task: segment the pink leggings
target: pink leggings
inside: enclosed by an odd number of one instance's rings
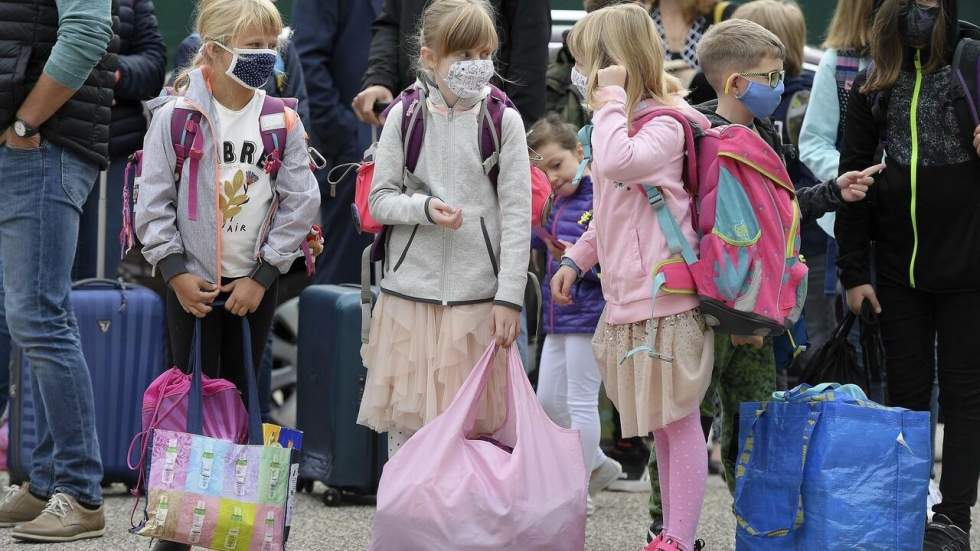
[[[700,413],[695,412],[654,432],[654,442],[658,465],[663,507],[664,537],[673,539],[683,551],[692,551],[703,503],[707,473],[707,461],[706,444],[700,421]]]

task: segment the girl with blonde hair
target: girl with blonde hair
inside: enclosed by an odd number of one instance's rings
[[[205,0],[200,3],[195,27],[203,41],[191,67],[177,78],[175,94],[149,101],[153,116],[145,139],[135,212],[135,232],[143,246],[142,253],[168,283],[167,320],[175,364],[187,372],[197,317],[202,319],[200,341],[204,374],[231,380],[244,391],[245,369],[258,370],[275,309],[277,280],[295,261],[319,209],[319,188],[311,170],[305,130],[296,112],[259,90],[272,74],[282,23],[279,12],[271,0]],[[190,154],[185,162],[177,160],[177,151],[185,149],[182,143],[174,143],[171,127],[173,117],[188,117],[184,126],[193,137],[192,147],[200,156]],[[264,151],[264,134],[273,126],[284,130],[285,144],[271,151]],[[244,365],[242,318],[249,319],[253,365]],[[154,551],[190,549],[185,545],[161,540]],[[223,300],[220,312],[213,304]]]
[[[380,284],[381,293],[374,310],[369,341],[361,350],[368,374],[357,423],[388,433],[390,458],[409,437],[447,408],[464,380],[492,342],[507,348],[516,341],[526,282],[531,228],[530,171],[523,121],[516,110],[508,106],[502,114],[495,184],[485,169],[480,146],[481,113],[493,90],[489,83],[495,73],[493,57],[499,42],[490,8],[484,0],[435,0],[425,9],[420,27],[417,89],[420,95],[419,103],[395,103],[388,114],[375,155],[376,162],[370,199],[370,213],[379,223],[389,226]],[[491,376],[477,422],[477,431],[492,433],[506,420],[506,374],[500,365]],[[420,109],[424,134],[415,170],[407,175],[401,116],[408,109]]]
[[[699,245],[691,224],[690,198],[683,183],[684,129],[670,116],[650,116],[653,109],[675,109],[704,128],[711,127],[708,119],[684,102],[681,82],[664,72],[663,46],[648,12],[635,5],[617,5],[593,12],[578,22],[569,35],[569,46],[577,63],[572,76],[593,112],[592,165],[594,216],[589,229],[566,253],[551,285],[555,302],[569,304],[573,283],[597,264],[602,266],[602,291],[607,303],[592,341],[608,397],[620,411],[623,437],[654,435],[664,501],[665,528],[646,549],[668,551],[693,551],[707,474],[706,443],[700,424],[699,406],[710,383],[713,359],[713,334],[703,320],[696,295],[662,292],[653,300],[650,294],[650,273],[673,256],[641,185],[652,183],[659,188],[692,249]],[[654,343],[656,352],[627,354],[647,343]]]

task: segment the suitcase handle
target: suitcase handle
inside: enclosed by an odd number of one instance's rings
[[[121,279],[116,280],[104,278],[90,278],[77,281],[72,284],[72,289],[78,289],[94,287],[106,287],[115,288],[123,291],[127,291],[127,284]]]

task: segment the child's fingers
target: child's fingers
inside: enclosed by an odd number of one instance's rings
[[[865,177],[869,177],[879,173],[883,171],[886,167],[885,163],[879,163],[860,172],[860,176]]]
[[[229,293],[233,292],[238,283],[239,279],[235,279],[237,280],[234,280],[228,284],[221,287],[220,286],[220,291],[222,292]]]

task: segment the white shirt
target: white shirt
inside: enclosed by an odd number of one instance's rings
[[[221,157],[219,165],[220,183],[220,206],[224,220],[222,238],[222,272],[224,277],[233,278],[248,276],[256,265],[256,244],[260,230],[268,216],[272,201],[271,180],[262,167],[263,145],[259,123],[266,92],[260,90],[256,92],[252,100],[241,110],[233,111],[221,105],[218,101],[214,102],[219,121],[221,145]]]

